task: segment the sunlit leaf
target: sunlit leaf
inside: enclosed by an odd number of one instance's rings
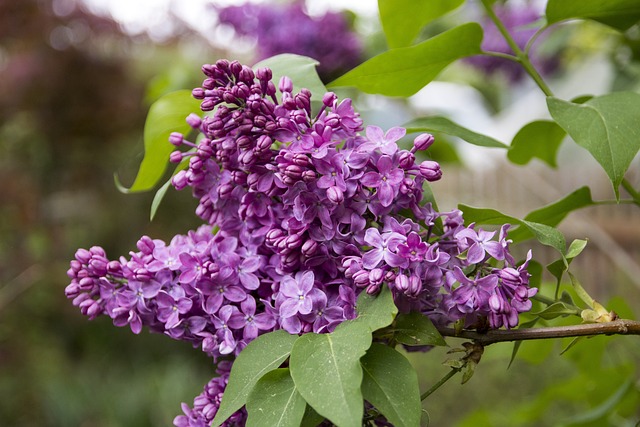
[[[477,133],[461,126],[444,117],[438,116],[424,117],[415,119],[403,125],[409,133],[422,132],[441,132],[445,134],[457,137],[473,145],[494,148],[508,148],[507,145],[491,137]]]
[[[507,156],[512,163],[522,165],[526,164],[534,158],[538,158],[553,167],[557,166],[556,159],[557,151],[567,133],[553,121],[540,120],[529,123],[519,130],[512,141]]]
[[[572,18],[591,19],[622,31],[626,30],[635,24],[640,20],[640,3],[636,0],[578,0],[574,1],[568,0],[549,0],[546,9],[546,17],[549,24]]]
[[[417,2],[413,0],[378,0],[378,5],[379,13],[383,29],[385,33],[389,47],[394,48],[409,46],[415,39],[422,27],[431,21],[459,7],[465,0],[432,0],[421,2]]]
[[[200,101],[192,97],[190,90],[180,90],[163,96],[150,106],[144,128],[144,142],[145,154],[134,182],[128,189],[121,185],[116,175],[116,181],[118,188],[124,192],[140,192],[152,189],[164,175],[168,162],[170,153],[176,149],[169,141],[169,137],[172,132],[187,133],[192,129],[186,122],[186,117],[191,113],[200,113]]]
[[[411,96],[434,79],[447,66],[458,59],[481,53],[480,45],[482,38],[482,28],[476,23],[468,23],[453,28],[414,46],[394,49],[385,52],[372,58],[330,83],[328,87],[353,86],[366,93],[379,94],[390,96]]]
[[[618,92],[592,98],[581,105],[565,101],[552,97],[547,98],[548,108],[553,118],[572,138],[579,145],[588,150],[603,168],[611,180],[616,196],[619,197],[619,187],[630,164],[640,149],[640,94],[629,92]]]

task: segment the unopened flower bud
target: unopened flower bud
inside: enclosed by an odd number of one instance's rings
[[[170,134],[169,141],[170,143],[175,146],[180,146],[183,142],[184,138],[183,134],[182,134],[178,132],[173,132]]]
[[[434,161],[425,160],[421,163],[419,167],[421,175],[428,181],[435,181],[439,180],[442,176],[442,172],[438,163]]]
[[[383,270],[379,268],[375,268],[369,272],[369,280],[372,284],[376,285],[380,285],[384,280],[384,278],[385,274]]]
[[[333,105],[337,98],[336,94],[332,92],[327,92],[323,97],[322,101],[325,106],[330,107]]]
[[[284,92],[291,93],[293,89],[293,83],[291,79],[290,78],[286,76],[282,76],[279,82],[279,88],[280,92]]]
[[[179,151],[176,150],[171,153],[169,159],[171,163],[179,163],[182,161],[183,157],[183,153]]]
[[[186,121],[189,126],[195,129],[197,129],[201,126],[202,120],[197,114],[193,113],[192,113],[187,116]]]
[[[327,199],[332,203],[337,205],[343,203],[344,199],[344,195],[342,190],[336,186],[332,186],[328,188],[327,187],[326,193]]]
[[[399,154],[399,166],[405,170],[410,168],[414,165],[415,159],[415,158],[414,154],[406,150],[402,150]]]
[[[433,135],[427,133],[423,133],[414,139],[414,150],[425,150],[429,148],[433,143],[434,139]]]
[[[403,293],[407,293],[406,292],[409,288],[409,278],[404,274],[398,274],[394,281],[396,289],[397,289]]]
[[[362,288],[367,286],[370,284],[369,277],[369,272],[365,270],[361,270],[354,273],[352,278],[357,286]]]
[[[315,254],[318,249],[319,245],[318,244],[315,240],[310,239],[306,241],[305,241],[303,245],[302,244],[301,252],[304,256],[309,257],[310,257]]]

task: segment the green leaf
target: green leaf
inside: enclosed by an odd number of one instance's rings
[[[432,116],[415,119],[403,125],[407,130],[408,133],[423,132],[440,132],[457,137],[473,145],[494,148],[508,148],[507,145],[495,139],[485,135],[477,133],[461,126],[444,117],[438,116]]]
[[[155,215],[171,184],[171,180],[176,173],[184,169],[188,166],[189,162],[188,158],[185,158],[177,165],[173,173],[171,178],[165,182],[161,188],[157,190],[152,201],[150,212],[150,222],[154,219]]]
[[[566,251],[566,241],[564,236],[560,231],[553,227],[544,224],[523,220],[522,219],[522,224],[529,229],[540,243],[554,248],[563,255]]]
[[[270,68],[273,74],[273,81],[277,88],[281,77],[286,76],[290,78],[294,85],[294,91],[298,91],[303,88],[308,89],[312,94],[312,100],[314,105],[320,105],[323,97],[327,90],[317,74],[316,66],[320,63],[317,60],[304,56],[293,54],[281,54],[266,59],[257,63],[253,67],[254,70],[265,67]]]
[[[397,318],[393,328],[394,338],[397,342],[411,346],[421,346],[426,345],[443,346],[447,345],[444,339],[428,317],[418,312],[413,312],[406,314],[400,314]]]
[[[367,93],[406,97],[412,95],[434,79],[447,66],[458,59],[481,53],[480,44],[482,40],[482,28],[476,23],[467,23],[451,29],[414,46],[394,49],[385,52],[372,58],[330,83],[328,87],[353,86]]]
[[[541,120],[529,123],[519,130],[512,141],[510,148],[507,154],[508,159],[513,163],[521,165],[525,165],[534,158],[538,158],[545,162],[552,167],[557,167],[556,159],[557,151],[567,133],[553,121],[547,121]]]
[[[261,377],[268,372],[279,367],[288,357],[295,342],[298,337],[283,330],[278,330],[260,336],[251,342],[247,346],[237,357],[233,364],[228,383],[219,408],[211,426],[216,427],[223,423],[226,419],[245,404],[250,392]]]
[[[566,250],[566,242],[562,233],[554,227],[544,224],[532,221],[519,219],[502,213],[493,209],[488,209],[476,208],[460,204],[457,207],[463,212],[465,220],[465,224],[474,223],[480,224],[499,225],[507,224],[518,225],[525,228],[529,234],[535,237],[542,244],[553,247],[563,255]],[[519,230],[515,230],[509,233],[510,238]]]
[[[459,7],[465,0],[431,0],[423,2],[417,2],[413,0],[378,0],[378,6],[381,22],[390,48],[396,48],[410,45],[425,25],[431,21]]]
[[[579,311],[574,307],[569,306],[562,302],[557,302],[550,305],[542,311],[532,314],[536,315],[543,319],[548,320],[554,319],[561,316],[578,315]]]
[[[192,128],[186,123],[186,117],[191,113],[200,112],[200,101],[192,97],[190,90],[179,90],[163,96],[151,105],[144,125],[144,142],[145,154],[136,177],[132,186],[128,189],[121,185],[117,176],[115,177],[117,186],[119,190],[126,193],[147,191],[153,188],[162,177],[166,169],[170,153],[176,149],[168,140],[172,132],[188,133]]]
[[[415,370],[404,356],[392,348],[382,344],[374,343],[361,360],[362,367],[364,375],[362,383],[362,389],[363,397],[385,416],[390,423],[397,427],[419,427],[421,416],[421,402],[417,375]]]
[[[575,18],[596,20],[601,23],[622,31],[626,30],[632,26],[640,20],[640,3],[636,0],[581,0],[577,1],[561,0],[550,0],[547,4],[546,13],[547,23],[552,24],[564,20]]]
[[[361,427],[363,411],[363,399],[360,387],[363,375],[360,359],[371,345],[372,339],[371,331],[368,325],[362,322],[344,321],[334,332],[327,334],[308,333],[299,337],[293,346],[290,359],[290,372],[299,393],[316,412],[328,419],[339,427]]]
[[[554,227],[561,223],[564,218],[571,212],[575,210],[594,205],[589,187],[584,186],[578,189],[561,199],[553,203],[528,213],[524,218],[525,220],[539,223]],[[509,237],[515,242],[523,241],[534,236],[528,230],[522,228],[509,232]]]
[[[306,403],[297,391],[287,367],[270,371],[260,378],[253,388],[248,397],[246,404],[248,416],[246,426],[251,427],[269,426],[278,427],[299,427],[305,413]]]
[[[577,144],[588,150],[603,168],[611,180],[617,197],[619,197],[619,187],[631,162],[640,149],[640,94],[629,92],[617,92],[593,98],[582,104],[576,104],[551,97],[547,97],[547,104],[550,112],[555,121],[568,133]]]
[[[565,257],[569,261],[581,254],[585,248],[589,240],[583,239],[574,239],[570,245]]]
[[[364,323],[373,331],[386,327],[392,323],[398,312],[397,306],[394,303],[392,294],[388,287],[384,286],[381,291],[377,296],[368,294],[363,291],[358,298],[357,305],[358,316],[355,321]]]
[[[563,421],[562,425],[569,426],[575,426],[588,424],[593,425],[592,423],[599,421],[598,425],[608,425],[609,417],[614,409],[630,391],[637,394],[637,390],[633,388],[634,380],[633,378],[627,378],[613,394],[612,394],[599,405],[587,411],[583,412]]]

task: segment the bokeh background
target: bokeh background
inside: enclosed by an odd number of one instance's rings
[[[199,225],[193,211],[197,203],[186,193],[169,192],[152,223],[148,218],[153,193],[123,194],[115,188],[114,173],[125,186],[131,183],[144,153],[142,139],[145,115],[152,101],[175,89],[189,89],[200,84],[199,65],[229,57],[250,63],[283,50],[319,58],[325,82],[387,48],[372,1],[263,2],[241,7],[238,2],[77,0],[0,0],[0,314],[0,426],[72,426],[97,427],[170,425],[182,402],[191,402],[214,372],[211,362],[201,351],[167,337],[144,332],[137,336],[103,318],[89,322],[65,299],[66,271],[76,249],[100,244],[112,258],[129,252],[142,234],[167,240]],[[508,370],[512,345],[491,346],[472,381],[464,386],[451,382],[425,403],[434,426],[597,425],[633,426],[639,421],[638,366],[638,337],[598,338],[580,342],[563,356],[558,355],[568,342],[527,343]],[[341,92],[353,97],[366,122],[390,128],[419,115],[444,114],[475,130],[508,142],[522,125],[545,114],[544,100],[523,75],[501,64],[470,60],[450,67],[435,82],[407,101]],[[444,179],[433,187],[443,209],[460,203],[496,208],[518,217],[588,183],[596,198],[611,199],[613,194],[604,174],[577,146],[565,142],[559,154],[563,168],[557,171],[541,163],[524,168],[506,164],[503,153],[470,149],[440,134],[431,156],[444,163]],[[637,25],[621,36],[593,23],[561,26],[538,44],[536,55],[553,88],[563,97],[614,90],[640,90],[640,29]],[[576,273],[591,293],[625,316],[635,318],[640,311],[640,215],[634,206],[601,206],[571,215],[562,228],[569,237],[592,239],[586,253],[574,263]],[[424,391],[446,372],[444,350],[409,356],[421,373]],[[464,8],[428,26],[420,37],[428,37],[462,20],[480,20],[476,3],[471,1]],[[528,32],[526,25],[535,21],[544,3],[512,0],[514,28]],[[637,158],[627,178],[638,187],[640,165]],[[551,262],[553,256],[536,246],[537,258]]]

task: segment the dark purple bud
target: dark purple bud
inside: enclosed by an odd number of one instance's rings
[[[395,279],[395,285],[396,289],[397,289],[403,293],[407,293],[406,292],[409,288],[409,278],[404,274],[398,274],[396,278]]]
[[[316,173],[310,170],[305,170],[302,175],[302,178],[304,182],[311,182],[315,180],[316,178]]]
[[[387,282],[391,282],[395,281],[397,274],[397,273],[392,270],[390,270],[385,273],[385,280],[383,280]]]
[[[196,114],[192,113],[187,116],[186,121],[189,126],[195,129],[198,129],[201,125],[202,121],[200,117]]]
[[[81,279],[78,283],[79,288],[82,290],[91,290],[94,286],[95,283],[93,279],[86,277]]]
[[[370,285],[369,276],[369,272],[366,270],[361,270],[354,273],[352,278],[354,281],[355,285],[362,288]]]
[[[87,250],[81,248],[77,250],[75,254],[75,258],[83,264],[88,264],[88,263],[91,259],[92,255],[90,254],[92,253]]]
[[[198,147],[196,152],[198,156],[202,159],[207,159],[213,156],[213,149],[208,145],[204,144],[200,144]]]
[[[205,95],[205,93],[204,89],[200,88],[194,88],[192,91],[192,96],[196,99],[204,99]]]
[[[188,184],[187,175],[185,170],[180,170],[172,179],[172,184],[177,190],[181,190],[185,188]]]
[[[175,146],[180,146],[183,142],[184,138],[183,134],[182,134],[178,132],[173,132],[170,134],[169,141],[170,143]]]
[[[256,77],[261,81],[266,82],[271,80],[272,78],[272,70],[266,67],[262,68],[261,68],[256,71]]]
[[[300,263],[300,257],[299,253],[295,252],[291,252],[283,258],[281,260],[282,267],[288,271],[292,271],[299,267]]]
[[[420,293],[422,289],[422,285],[421,281],[419,277],[415,275],[411,275],[409,278],[409,285],[408,289],[406,292],[407,296],[417,297]]]
[[[290,235],[284,239],[285,245],[287,249],[293,249],[299,247],[302,243],[302,239],[300,235],[298,234],[292,234],[294,235]]]
[[[204,102],[203,100],[200,107],[202,111],[211,111],[215,108],[216,104],[213,100],[209,99],[205,99]]]
[[[406,150],[401,150],[403,151],[400,151],[398,159],[400,167],[406,170],[411,168],[414,164],[415,160],[415,158],[414,154]]]
[[[202,168],[203,167],[203,163],[200,157],[194,156],[192,156],[189,161],[189,166],[192,170],[196,170],[196,171]]]
[[[414,149],[419,151],[420,150],[425,150],[429,148],[433,143],[434,139],[433,135],[427,133],[423,133],[414,139]]]
[[[428,181],[435,181],[439,180],[442,176],[442,172],[438,163],[434,161],[425,160],[421,163],[419,167],[421,175]]]
[[[252,84],[255,78],[255,75],[252,69],[247,66],[243,66],[242,69],[239,74],[239,79],[243,82],[248,84]]]
[[[150,237],[145,235],[141,237],[138,241],[136,245],[139,250],[145,255],[152,254],[155,247],[155,243],[153,241]]]
[[[292,80],[288,77],[286,76],[282,76],[279,82],[279,88],[280,92],[285,93],[291,93],[293,89],[293,84]]]
[[[327,187],[326,193],[327,199],[332,203],[337,205],[343,203],[344,201],[344,195],[342,190],[336,186],[332,186],[328,188]]]
[[[242,135],[236,139],[236,143],[238,147],[239,148],[244,150],[248,149],[252,147],[252,142],[251,138],[245,135]]]
[[[330,107],[332,106],[337,99],[337,95],[335,93],[331,92],[327,92],[323,97],[322,101],[325,106]]]
[[[247,175],[245,172],[241,171],[232,171],[231,174],[232,180],[235,184],[243,186],[243,185],[247,184]]]
[[[304,154],[299,153],[295,153],[291,159],[291,162],[299,166],[304,167],[305,167],[309,165],[309,158]]]
[[[262,135],[258,138],[256,146],[260,151],[263,151],[269,149],[273,143],[272,139],[268,136],[266,135]]]
[[[233,184],[227,183],[226,184],[222,184],[218,189],[218,193],[221,198],[227,198],[232,192],[234,188]]]
[[[113,260],[115,261],[110,261],[107,265],[107,272],[110,274],[120,274],[122,270],[122,266],[120,262]]]
[[[379,268],[375,268],[369,272],[369,280],[372,284],[376,285],[380,285],[384,280],[384,276],[385,274],[383,270]]]
[[[367,294],[372,295],[378,293],[380,290],[380,285],[375,285],[371,284],[373,285],[368,286],[366,290]]]
[[[235,60],[229,64],[229,71],[237,78],[238,78],[243,68],[243,66],[239,61]]]
[[[305,241],[303,245],[302,244],[301,252],[304,256],[309,257],[310,257],[315,254],[319,246],[317,242],[314,240],[310,239],[306,241]]]
[[[179,151],[175,150],[177,151],[173,151],[170,155],[169,161],[172,163],[179,163],[182,161],[183,157],[183,153]]]
[[[273,246],[277,245],[277,242],[283,238],[286,234],[283,230],[279,229],[275,228],[277,229],[272,229],[267,232],[266,234],[266,238],[267,244]]]
[[[144,268],[138,268],[134,270],[134,276],[135,280],[142,281],[150,281],[153,276],[153,274],[146,269]]]
[[[305,172],[301,167],[294,165],[289,165],[284,169],[284,174],[288,177],[295,180],[299,180],[302,176],[303,172]]]

